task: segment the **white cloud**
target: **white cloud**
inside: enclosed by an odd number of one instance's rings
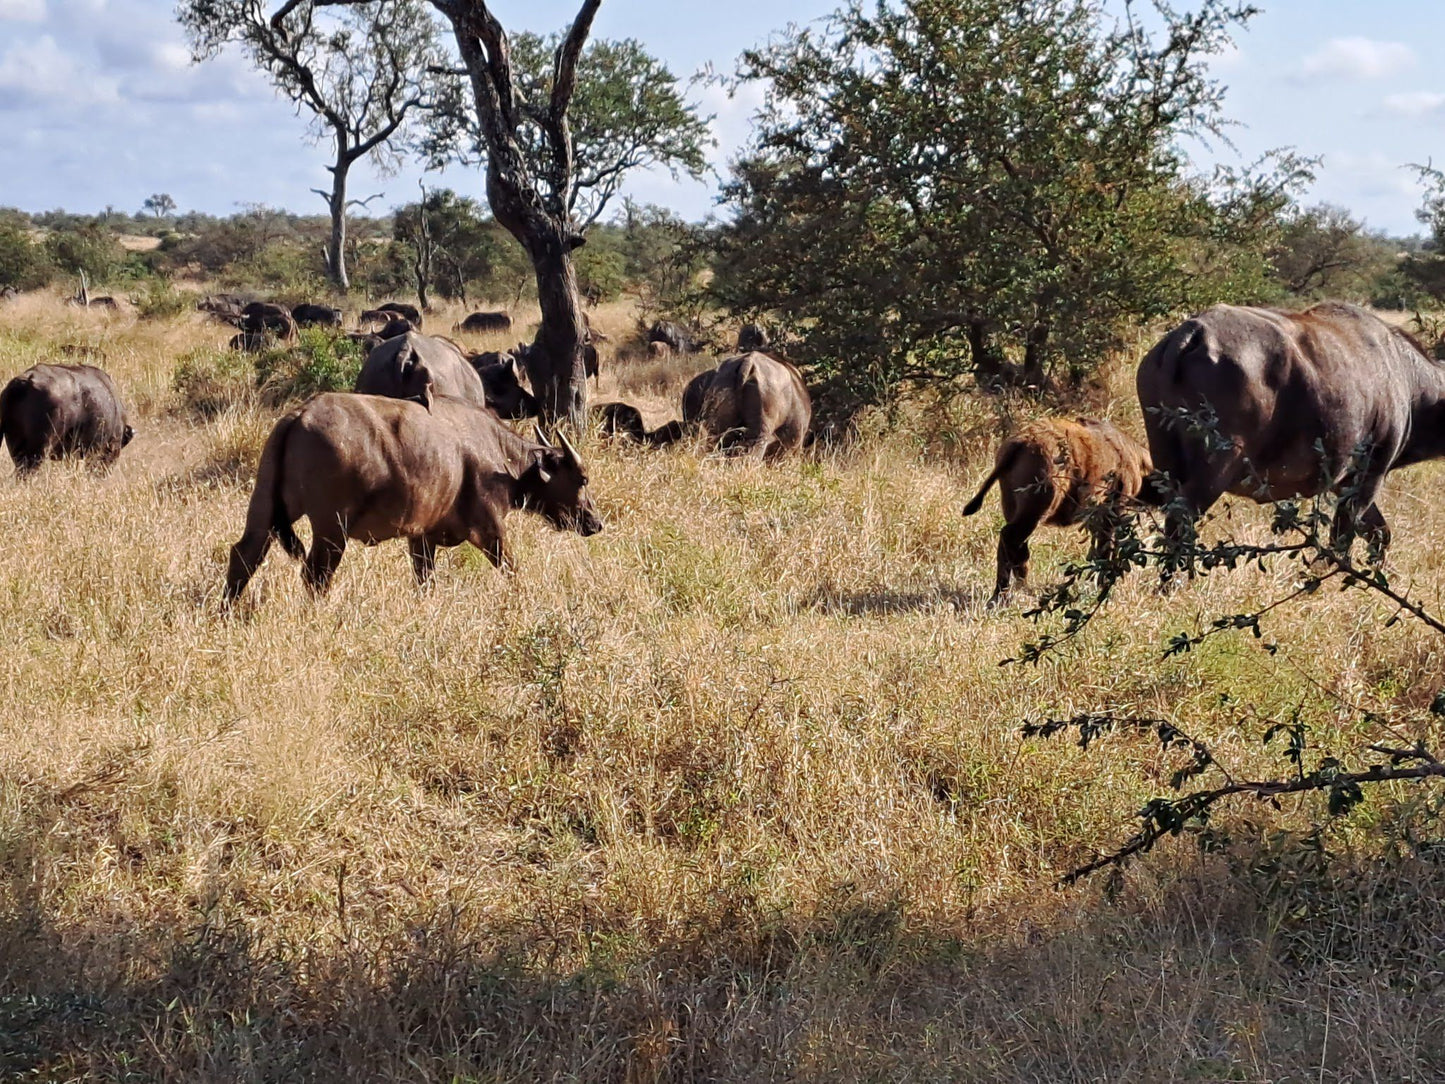
[[[1445,112],[1445,93],[1422,91],[1391,94],[1384,98],[1383,105],[1386,111],[1412,118],[1420,118]]]
[[[93,105],[118,101],[119,97],[115,80],[84,70],[72,56],[60,48],[53,37],[44,35],[34,42],[15,42],[0,58],[0,108],[40,104],[71,105]]]
[[[1319,50],[1304,59],[1298,74],[1305,79],[1346,79],[1359,80],[1383,78],[1407,69],[1416,64],[1416,55],[1409,46],[1398,42],[1385,42],[1359,37],[1344,37],[1330,40]]]
[[[44,21],[46,14],[46,0],[0,0],[0,23],[9,21],[37,23]]]

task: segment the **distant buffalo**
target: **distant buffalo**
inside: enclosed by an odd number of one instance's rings
[[[449,343],[415,332],[408,332],[398,337],[386,340],[371,352],[358,375],[355,392],[413,400],[426,405],[437,395],[447,395],[463,399],[481,407],[487,406],[486,389],[481,377],[468,359]]]
[[[684,434],[681,422],[673,421],[651,431],[646,428],[641,412],[633,405],[623,402],[609,402],[595,405],[592,409],[598,420],[599,428],[603,435],[628,439],[640,444],[655,446],[671,444],[681,439]]]
[[[279,305],[267,302],[254,301],[243,306],[237,325],[242,332],[257,333],[270,332],[280,339],[289,341],[295,338],[296,326],[289,311]]]
[[[362,312],[359,318],[361,323],[385,323],[398,316],[407,319],[415,329],[420,330],[423,325],[422,315],[419,309],[409,304],[396,302],[386,302],[372,309]]]
[[[1046,418],[1029,424],[999,447],[994,468],[962,511],[968,517],[979,511],[989,489],[998,482],[1005,520],[998,543],[994,600],[1001,598],[1015,582],[1022,584],[1027,580],[1030,553],[1027,541],[1039,523],[1058,526],[1083,525],[1090,530],[1093,541],[1089,559],[1107,558],[1113,550],[1114,522],[1124,502],[1139,497],[1152,468],[1148,451],[1109,422],[1081,418],[1076,421]]]
[[[408,319],[393,314],[391,319],[375,333],[376,337],[382,340],[389,340],[419,329]]]
[[[110,375],[90,365],[61,365],[41,364],[13,378],[0,393],[0,433],[7,444],[19,475],[34,472],[44,460],[71,455],[90,457],[101,466],[110,466],[134,435]]]
[[[539,416],[539,402],[522,384],[522,367],[515,354],[504,352],[488,352],[471,356],[469,362],[482,380],[486,404],[502,417],[515,420]]]
[[[343,322],[343,313],[341,309],[324,305],[309,303],[304,303],[294,307],[291,311],[291,316],[297,327],[341,327]]]
[[[498,566],[508,565],[503,520],[514,507],[540,514],[559,529],[590,536],[604,528],[587,495],[588,475],[575,449],[563,437],[563,448],[526,440],[510,430],[491,412],[450,396],[437,396],[428,406],[376,396],[326,392],[279,420],[263,448],[243,535],[230,552],[224,592],[225,602],[234,602],[262,562],[274,537],[293,558],[302,559],[303,547],[292,526],[303,515],[311,522],[312,542],[303,567],[303,581],[315,594],[325,593],[351,539],[371,546],[400,536],[408,539],[414,576],[423,585],[434,573],[436,549],[470,542]]]
[[[650,343],[665,343],[674,353],[681,354],[691,353],[697,349],[697,343],[687,330],[677,323],[670,321],[658,321],[649,329],[647,338]]]
[[[256,331],[240,331],[229,340],[228,345],[230,350],[243,352],[259,352],[277,345],[277,340],[269,332],[262,330]]]
[[[241,317],[243,310],[251,300],[240,295],[228,293],[219,293],[206,296],[196,304],[196,310],[210,314],[220,320],[233,323]]]
[[[739,330],[736,349],[741,353],[768,350],[771,344],[766,332],[758,323],[747,323]]]
[[[683,421],[689,424],[698,423],[725,451],[770,459],[802,448],[812,417],[811,399],[800,372],[789,362],[767,354],[754,352],[727,359],[715,369],[697,375],[683,391]]]
[[[6,285],[0,288],[0,302],[12,300],[20,296],[20,291],[12,285]]]
[[[512,318],[507,312],[473,312],[452,328],[455,332],[478,333],[509,332],[514,324]]]
[[[1301,312],[1219,305],[1179,325],[1150,350],[1137,371],[1137,387],[1154,464],[1165,480],[1165,497],[1178,497],[1171,503],[1165,531],[1176,540],[1189,535],[1192,522],[1226,492],[1265,502],[1342,492],[1332,528],[1332,545],[1360,532],[1382,552],[1389,542],[1389,529],[1376,501],[1388,471],[1445,455],[1445,366],[1428,356],[1412,338],[1362,308],[1328,301]]]

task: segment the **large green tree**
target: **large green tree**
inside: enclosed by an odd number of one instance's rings
[[[294,0],[268,19],[264,0],[180,0],[179,15],[198,61],[213,58],[230,45],[237,44],[297,107],[312,114],[314,134],[332,143],[331,185],[313,190],[326,200],[332,229],[326,249],[328,277],[341,290],[350,287],[346,262],[348,210],[367,201],[354,199],[348,192],[349,172],[358,161],[368,157],[385,167],[395,162],[390,142],[427,99],[432,69],[440,60],[434,21],[421,0],[372,0],[336,6],[324,0]]]
[[[735,217],[722,234],[716,294],[737,313],[770,313],[800,336],[799,354],[854,402],[887,398],[906,380],[976,373],[981,382],[1044,385],[1051,376],[1086,373],[1139,322],[1224,296],[1243,297],[1264,284],[1267,251],[1301,164],[1290,158],[1256,171],[1193,179],[1180,146],[1192,135],[1220,133],[1222,88],[1208,76],[1207,62],[1254,13],[1248,4],[1203,0],[1189,13],[1158,4],[1148,29],[1131,17],[1113,23],[1095,0],[880,0],[876,5],[853,1],[823,26],[798,30],[742,58],[740,77],[765,89],[754,141],[725,190]]]

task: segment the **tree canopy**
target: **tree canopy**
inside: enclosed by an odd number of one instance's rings
[[[321,0],[297,0],[270,18],[257,0],[182,0],[178,17],[189,35],[196,60],[212,59],[230,44],[237,43],[299,111],[310,112],[312,136],[332,142],[331,186],[314,190],[326,200],[333,227],[326,255],[333,283],[346,289],[346,213],[353,205],[367,201],[351,199],[346,186],[353,163],[368,157],[385,169],[395,164],[396,153],[391,141],[418,108],[427,103],[433,68],[440,60],[434,20],[420,0],[375,0],[337,5]]]
[[[677,78],[636,39],[593,41],[581,52],[576,71],[576,84],[568,111],[574,150],[571,188],[561,197],[575,225],[582,232],[599,220],[629,174],[652,166],[666,169],[675,177],[701,178],[707,170],[706,149],[713,144],[707,120],[684,99]],[[542,162],[546,133],[546,106],[551,100],[556,74],[554,59],[562,43],[561,35],[542,36],[524,32],[510,36],[510,56],[522,122],[517,129],[529,159]],[[460,84],[453,84],[435,114],[425,148],[437,164],[451,159],[470,161],[486,155],[476,112]],[[554,181],[542,171],[538,178],[550,195]]]
[[[1208,0],[1186,13],[1158,3],[1152,33],[1132,17],[1113,24],[1092,0],[922,0],[865,5],[854,0],[820,28],[802,29],[743,57],[739,77],[766,89],[753,143],[724,190],[735,217],[724,231],[715,294],[736,313],[771,313],[800,336],[798,354],[855,400],[878,401],[908,379],[976,373],[981,381],[1033,383],[1085,374],[1140,321],[1225,297],[1239,301],[1264,288],[1277,216],[1308,164],[1284,155],[1250,171],[1193,177],[1181,147],[1188,138],[1222,133],[1222,90],[1205,67],[1255,11],[1250,5]]]

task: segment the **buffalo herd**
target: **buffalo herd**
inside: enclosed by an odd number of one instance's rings
[[[1151,349],[1136,372],[1148,448],[1106,421],[1049,419],[1029,423],[1002,443],[990,472],[962,514],[974,515],[997,483],[1005,519],[998,542],[995,600],[1028,577],[1029,537],[1039,524],[1085,526],[1093,536],[1093,556],[1108,557],[1118,517],[1141,504],[1166,508],[1166,535],[1188,538],[1196,520],[1227,492],[1261,502],[1337,494],[1333,543],[1362,534],[1382,554],[1390,535],[1376,500],[1388,471],[1445,455],[1445,369],[1412,338],[1363,308],[1328,301],[1301,312],[1220,304],[1178,325]],[[503,422],[536,417],[538,403],[524,383],[530,347],[472,355],[453,339],[422,333],[422,313],[409,304],[387,303],[360,315],[380,333],[359,333],[369,350],[352,393],[321,394],[279,419],[263,449],[242,537],[232,549],[224,589],[228,602],[239,595],[275,540],[304,565],[303,580],[316,593],[325,591],[348,543],[407,538],[418,584],[430,579],[437,549],[471,541],[497,566],[507,566],[503,521],[511,509],[530,509],[561,529],[591,535],[603,528],[589,498],[586,467],[566,436],[524,438]],[[694,433],[728,453],[772,461],[805,447],[812,419],[811,397],[799,368],[772,348],[762,327],[747,324],[738,336],[739,353],[691,379],[681,396],[681,418],[649,430],[635,405],[611,401],[593,409],[602,434],[656,447]],[[20,474],[30,474],[46,459],[80,455],[103,467],[113,462],[134,435],[111,377],[94,366],[39,364],[12,379],[0,394],[0,431]],[[241,346],[294,337],[298,326],[340,326],[340,310],[318,305],[282,307],[225,294],[208,297],[197,307],[237,327]],[[662,321],[647,334],[652,345],[678,354],[698,348],[683,327]],[[459,321],[454,332],[509,331],[509,315],[483,312]],[[306,553],[292,526],[303,515],[310,521],[312,542]],[[596,335],[587,327],[594,376]]]

